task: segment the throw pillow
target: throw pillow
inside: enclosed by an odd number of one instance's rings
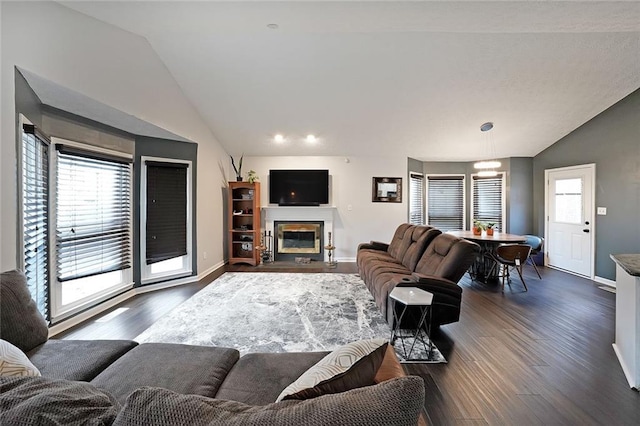
[[[19,348],[4,340],[0,339],[0,377],[21,376],[39,376],[41,375],[38,369],[32,364],[28,358]]]
[[[57,380],[40,377],[1,377],[0,382],[0,425],[40,426],[45,424],[70,426],[77,425],[110,425],[115,419],[120,407],[112,396],[85,382]]]
[[[424,383],[421,377],[410,376],[390,380],[380,384],[357,389],[337,394],[326,395],[303,401],[285,401],[264,406],[251,406],[239,402],[209,398],[197,395],[186,395],[159,388],[140,388],[129,395],[123,408],[114,422],[113,426],[136,426],[140,425],[161,426],[171,426],[180,424],[192,426],[241,426],[251,425],[270,426],[274,425],[285,426],[323,426],[330,425],[353,426],[416,426],[424,400]]]
[[[39,311],[35,302],[31,297],[27,284],[26,278],[23,272],[16,270],[0,273],[0,337],[16,346],[25,353],[46,342],[48,338],[48,327],[47,323]]]
[[[370,385],[374,383],[374,378],[382,362],[388,343],[385,339],[371,339],[353,342],[339,348],[329,354],[309,369],[290,385],[282,391],[276,400],[277,402],[287,399],[307,399],[326,394],[343,392],[348,390]]]

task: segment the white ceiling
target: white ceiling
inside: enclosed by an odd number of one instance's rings
[[[145,37],[227,151],[233,154],[268,155],[407,156],[423,160],[473,160],[487,155],[487,138],[478,129],[483,122],[492,121],[496,124],[489,137],[495,148],[490,157],[533,156],[640,87],[640,2],[553,1],[493,2],[421,1],[411,2],[247,1],[93,2],[62,2],[76,10]],[[309,132],[318,135],[319,141],[311,146],[302,140]],[[282,133],[288,139],[280,145],[271,140],[275,133]],[[271,23],[279,24],[275,31],[266,27]]]

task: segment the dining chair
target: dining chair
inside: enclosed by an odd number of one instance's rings
[[[544,244],[544,239],[538,236],[532,235],[524,235],[525,239],[525,244],[531,246],[531,252],[527,260],[534,268],[539,278],[541,279],[540,273],[532,256],[534,256],[541,252]]]
[[[524,244],[506,244],[497,247],[493,257],[499,269],[498,272],[498,277],[502,277],[502,293],[504,290],[505,278],[510,286],[511,284],[510,270],[514,268],[517,272],[526,292],[528,289],[522,274],[522,269],[531,253],[531,246]]]

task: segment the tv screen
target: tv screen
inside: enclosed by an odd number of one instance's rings
[[[329,174],[328,170],[270,170],[269,179],[269,203],[284,206],[316,206],[329,203]]]

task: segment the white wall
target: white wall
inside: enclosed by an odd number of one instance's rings
[[[223,188],[228,172],[228,156],[183,93],[178,85],[145,39],[96,20],[52,2],[0,2],[1,28],[1,105],[2,109],[0,143],[1,206],[0,211],[0,270],[7,270],[17,266],[17,238],[16,143],[14,85],[14,66],[19,66],[40,76],[198,143],[198,203],[197,207],[198,233],[198,273],[206,271],[223,262]],[[207,251],[207,259],[202,255]]]
[[[328,169],[330,177],[330,204],[338,209],[334,225],[336,253],[336,260],[353,261],[356,255],[356,250],[359,243],[374,240],[388,242],[399,224],[407,221],[408,185],[407,178],[407,157],[363,157],[349,157],[349,162],[345,162],[345,157],[245,157],[243,163],[243,176],[251,169],[256,170],[261,182],[261,205],[268,206],[268,177],[270,169]],[[372,202],[372,177],[403,177],[403,203],[388,203]],[[235,179],[234,171],[228,176],[230,180]]]

